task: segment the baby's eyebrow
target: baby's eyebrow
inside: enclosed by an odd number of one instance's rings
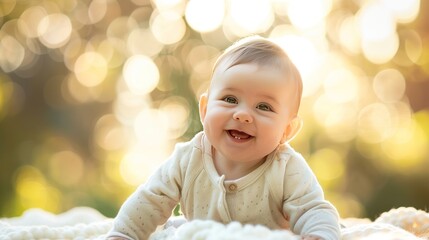
[[[223,92],[241,92],[243,91],[238,88],[231,87],[227,87],[225,88],[224,88],[220,91]]]
[[[279,104],[279,103],[278,99],[272,96],[273,95],[265,94],[261,94],[260,97],[264,99],[268,99],[270,102],[274,102],[275,104]]]

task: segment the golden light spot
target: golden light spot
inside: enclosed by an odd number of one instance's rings
[[[105,15],[107,11],[107,5],[106,1],[102,0],[93,0],[90,4],[88,8],[88,14],[91,25],[92,24],[99,22]]]
[[[358,23],[361,39],[361,47],[366,58],[370,61],[377,64],[381,64],[391,60],[398,50],[399,43],[398,36],[396,32],[396,23],[394,18],[390,12],[386,10],[385,6],[379,3],[372,2],[363,6],[359,11],[357,15]]]
[[[150,108],[151,104],[152,104],[150,99],[142,96],[136,95],[127,90],[127,86],[121,86],[126,89],[120,89],[116,99],[113,105],[113,110],[115,117],[119,122],[125,126],[133,127],[135,119],[142,109]],[[126,84],[121,81],[122,82],[119,86]]]
[[[323,125],[328,136],[332,141],[337,142],[345,142],[353,140],[356,136],[357,132],[356,131],[357,117],[359,109],[356,104],[350,103],[345,104],[337,105],[330,105],[331,109],[327,111],[326,115],[323,122]]]
[[[38,28],[39,24],[44,17],[48,15],[45,9],[39,6],[34,6],[27,9],[23,12],[18,20],[18,28],[21,33],[29,38],[35,38],[39,37]]]
[[[325,194],[327,200],[329,201],[336,207],[342,218],[346,218],[350,217],[353,218],[357,218],[365,216],[364,207],[361,202],[362,201],[358,199],[352,195],[342,192],[326,191]]]
[[[371,41],[363,39],[361,43],[361,47],[364,55],[366,59],[367,59],[373,63],[378,64],[382,64],[386,63],[392,59],[398,51],[399,45],[399,39],[397,33],[387,36],[384,40]]]
[[[87,87],[93,87],[98,85],[102,83],[105,79],[107,75],[107,62],[103,56],[96,52],[86,52],[78,57],[74,66],[74,72],[77,80],[83,85]]]
[[[18,199],[23,209],[34,208],[41,208],[53,212],[58,212],[60,205],[61,195],[59,191],[48,184],[45,179],[41,172],[36,168],[27,165],[19,168],[16,173],[16,177],[15,186]]]
[[[66,67],[72,72],[74,68],[74,65],[78,57],[79,57],[83,50],[86,42],[85,40],[81,38],[77,32],[73,31],[72,36],[66,46],[64,46],[62,50],[63,56],[63,60]]]
[[[19,68],[23,62],[25,54],[25,50],[23,46],[13,37],[9,35],[2,35],[4,36],[0,36],[0,66],[3,71],[7,73],[7,72],[11,72]]]
[[[155,56],[162,50],[164,45],[157,40],[153,34],[149,29],[147,29],[135,28],[129,35],[127,41],[127,45],[131,52],[136,55],[140,54],[142,55],[151,56]],[[141,43],[144,42],[144,44]]]
[[[389,11],[386,11],[386,8],[381,4],[373,1],[368,3],[361,8],[357,14],[358,25],[363,41],[376,41],[376,42],[384,40],[396,32],[396,23],[393,17]]]
[[[195,72],[204,76],[211,75],[213,66],[217,56],[219,55],[219,51],[215,48],[208,46],[204,45],[200,45],[193,48],[192,49],[189,53],[186,58],[186,61],[190,69]]]
[[[149,93],[155,89],[158,84],[160,75],[158,68],[153,61],[153,60],[146,56],[142,55],[136,55],[129,58],[124,65],[123,70],[123,76],[126,83],[130,91],[135,94],[140,95],[144,95]]]
[[[229,2],[229,13],[231,17],[230,22],[231,26],[235,26],[236,29],[233,29],[233,31],[237,36],[241,36],[248,35],[251,33],[260,33],[265,31],[269,29],[272,24],[274,20],[274,14],[271,5],[270,1],[258,0],[235,0]]]
[[[358,118],[358,136],[364,141],[368,143],[377,143],[381,142],[385,140],[392,135],[394,125],[392,122],[392,118],[389,110],[384,104],[380,103],[374,103],[367,106],[360,111]]]
[[[122,48],[125,47],[125,41],[130,32],[137,28],[138,27],[138,23],[137,22],[134,18],[130,17],[118,17],[113,20],[108,26],[106,34],[109,40],[115,43],[115,46]]]
[[[288,9],[290,0],[271,0],[272,5],[275,13],[280,16],[287,16],[288,14]]]
[[[69,75],[66,79],[61,85],[62,95],[64,99],[71,103],[77,103],[75,102],[82,103],[87,102],[91,100],[93,100],[92,99],[87,87],[80,83],[77,79],[75,75],[76,74],[69,74]]]
[[[39,39],[46,47],[51,48],[59,48],[67,43],[71,35],[72,29],[72,25],[69,17],[65,15],[60,13],[55,13],[57,14],[52,14],[44,17],[40,22],[37,29],[39,37]]]
[[[408,57],[413,63],[417,63],[422,54],[423,50],[423,45],[422,40],[420,36],[417,32],[413,30],[408,30],[410,31],[406,31],[405,44],[405,50]]]
[[[324,95],[319,96],[312,105],[313,114],[316,121],[323,125],[324,125],[325,122],[328,116],[329,111],[331,110],[334,103],[330,100],[326,94],[322,94]]]
[[[109,151],[116,150],[120,149],[120,148],[125,146],[127,142],[127,137],[125,131],[118,121],[113,115],[109,114],[101,117],[97,122],[94,129],[94,139],[97,144],[102,148]]]
[[[314,93],[314,92],[321,84],[323,80],[322,78],[318,77],[311,78],[310,76],[314,71],[320,64],[323,56],[319,50],[311,40],[303,36],[290,34],[288,35],[284,35],[280,37],[274,37],[273,40],[281,46],[287,53],[289,57],[299,70],[302,77],[304,87],[303,88],[303,97],[308,96]]]
[[[356,30],[358,26],[357,25],[355,16],[350,16],[343,20],[343,21],[340,26],[339,32],[339,36],[340,44],[348,51],[353,54],[357,54],[360,53],[361,48],[360,41],[360,35],[359,31],[356,31]]]
[[[325,93],[333,102],[340,103],[350,102],[351,101],[356,100],[359,94],[359,83],[357,77],[350,70],[346,69],[336,69],[329,73],[327,77],[324,82],[324,89]]]
[[[222,24],[225,13],[225,1],[200,0],[192,0],[188,2],[185,13],[186,19],[191,28],[192,28],[196,31],[201,32],[209,32],[219,28]]]
[[[148,148],[140,147],[138,151],[132,151],[124,156],[120,164],[120,173],[123,179],[126,183],[130,185],[137,186],[145,182],[154,172],[159,166],[165,160],[167,156],[165,148],[165,145],[159,145],[156,149],[152,148]]]
[[[52,155],[49,161],[49,166],[50,172],[55,181],[63,185],[68,186],[72,186],[78,184],[82,179],[84,172],[84,164],[82,159],[79,155],[74,152],[70,151],[62,151],[56,153]]]
[[[427,146],[429,145],[429,136],[425,135],[424,129],[419,125],[427,123],[419,123],[414,120],[401,124],[393,135],[393,136],[388,139],[381,145],[387,158],[388,163],[385,163],[389,169],[393,169],[404,174],[411,174],[415,171],[409,171],[414,169],[414,170],[418,171],[420,166],[426,159],[428,152]]]
[[[409,0],[405,1],[401,0],[381,0],[382,3],[392,13],[398,23],[409,23],[415,20],[418,15],[420,7],[420,0]]]
[[[314,172],[318,179],[325,184],[329,184],[329,182],[341,177],[344,173],[345,166],[341,155],[336,151],[332,149],[328,148],[324,148],[317,151],[309,157],[309,164]]]
[[[185,133],[188,128],[189,124],[189,116],[190,112],[189,105],[185,99],[181,97],[171,97],[162,101],[159,109],[163,112],[166,116],[168,128],[168,139],[174,140],[180,137]]]
[[[288,9],[287,12],[292,24],[299,29],[306,29],[320,25],[324,26],[324,18],[328,15],[331,10],[332,6],[332,0],[302,0],[298,1],[289,1]]]
[[[2,0],[2,2],[0,4],[0,18],[5,16],[12,12],[16,5],[17,1],[15,0]]]
[[[154,11],[151,17],[150,28],[153,34],[158,41],[164,44],[173,44],[179,42],[184,36],[186,32],[186,25],[183,20],[181,16],[173,12],[159,13]]]
[[[125,61],[126,58],[120,51],[117,47],[115,47],[114,41],[109,41],[111,40],[104,39],[103,41],[99,43],[96,51],[103,56],[105,60],[106,60],[108,65],[108,69],[122,66]]]
[[[104,172],[110,181],[111,180],[119,184],[123,184],[123,179],[121,175],[120,167],[124,152],[113,152],[109,154],[103,159],[104,171]],[[115,191],[109,187],[105,188],[109,191]]]
[[[384,102],[395,102],[400,101],[403,97],[405,93],[406,83],[404,78],[402,74],[398,70],[394,69],[386,69],[379,72],[374,78],[373,83],[373,87],[374,91],[378,98]]]
[[[142,142],[143,144],[152,146],[157,145],[164,143],[169,139],[169,135],[168,126],[169,121],[167,117],[163,111],[156,109],[144,109],[139,113],[134,122],[134,131],[136,136],[138,140]]]
[[[185,8],[185,3],[186,5],[187,1],[181,0],[154,0],[153,2],[158,10],[161,12],[174,12],[179,15],[182,16]]]

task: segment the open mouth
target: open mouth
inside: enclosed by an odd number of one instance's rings
[[[253,138],[253,136],[241,131],[235,130],[227,130],[228,134],[232,137],[238,140],[246,140],[252,138]]]

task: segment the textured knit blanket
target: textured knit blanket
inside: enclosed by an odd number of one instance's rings
[[[78,207],[57,215],[38,209],[27,210],[21,217],[0,219],[0,239],[4,240],[21,239],[72,239],[76,240],[87,239],[103,239],[112,225],[112,219],[105,217],[94,209],[85,207]],[[350,218],[341,220],[342,227],[342,240],[429,240],[429,213],[415,208],[408,208],[403,207],[383,213],[373,222],[368,219],[356,219]],[[237,222],[233,222],[226,225],[211,221],[194,220],[186,223],[176,228],[174,225],[161,227],[151,235],[150,240],[199,240],[203,239],[212,240],[226,240],[236,239],[255,240],[259,239],[270,240],[293,240],[301,238],[286,230],[271,230],[265,227],[257,225],[243,225]]]

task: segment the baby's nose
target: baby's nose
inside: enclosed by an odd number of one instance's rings
[[[239,121],[243,123],[252,123],[253,121],[253,119],[251,115],[246,111],[241,110],[241,111],[234,112],[236,113],[233,115],[233,119]]]

